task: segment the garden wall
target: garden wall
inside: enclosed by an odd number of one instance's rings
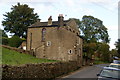
[[[73,61],[71,62],[60,62],[48,63],[32,64],[27,64],[19,66],[18,66],[2,65],[3,70],[2,77],[3,79],[8,78],[25,78],[34,79],[32,78],[41,79],[46,79],[44,80],[49,79],[54,79],[54,78],[62,75],[67,73],[78,69],[79,67],[77,62]]]
[[[43,79],[41,80],[45,79],[43,80],[49,79],[53,79],[64,74],[66,74],[73,71],[78,70],[76,69],[80,68],[80,65],[77,61],[71,61],[69,62],[61,62],[47,63],[27,64],[22,65],[18,66],[4,65],[2,65],[2,78],[5,80],[10,78],[14,78],[15,80],[19,78],[22,79],[20,78],[24,79],[22,78],[26,79],[24,78],[34,79],[34,78],[39,80]],[[3,45],[3,47],[13,50],[23,53],[29,54],[31,52],[27,51],[20,49],[7,46]],[[83,58],[83,62],[81,64],[84,65],[89,65],[90,61],[89,63],[90,60],[85,60],[87,59]],[[32,51],[31,54],[32,56]]]

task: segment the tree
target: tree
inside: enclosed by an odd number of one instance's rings
[[[97,43],[97,45],[98,47],[96,52],[100,54],[100,59],[103,61],[109,61],[110,56],[110,52],[109,49],[110,48],[108,44],[104,43]]]
[[[88,54],[85,55],[89,58],[93,57],[91,56],[94,55],[95,50],[96,52],[97,47],[96,43],[84,43],[83,48],[83,52]]]
[[[119,40],[115,43],[116,49],[117,47],[117,52],[120,58],[120,39],[118,39]]]
[[[112,49],[110,52],[111,55],[114,56],[118,56],[117,51],[116,49]]]
[[[79,28],[80,28],[83,39],[88,43],[93,42],[98,42],[103,41],[101,42],[109,43],[110,40],[109,37],[107,30],[107,28],[103,25],[102,21],[98,19],[93,17],[94,16],[83,16],[82,21],[79,22]]]
[[[11,36],[13,37],[9,39],[8,44],[9,46],[14,47],[19,47],[21,45],[22,41],[22,39],[17,36]]]
[[[34,13],[33,9],[34,11],[34,9],[27,6],[29,5],[25,4],[22,4],[22,6],[19,2],[17,5],[13,6],[12,6],[11,10],[13,11],[9,12],[5,13],[7,14],[3,14],[5,17],[3,21],[2,22],[3,27],[4,25],[4,30],[7,32],[14,33],[14,35],[21,37],[26,37],[27,31],[28,26],[29,26],[35,22],[37,21],[38,17],[37,13]]]
[[[113,61],[114,57],[114,56],[118,56],[117,50],[116,49],[112,49],[110,52],[110,57],[111,63]]]
[[[0,28],[0,34],[3,34],[0,36],[4,37],[8,37],[4,30],[1,30]]]
[[[4,32],[5,31],[0,29],[0,44],[7,45],[8,43],[8,37],[6,33]]]

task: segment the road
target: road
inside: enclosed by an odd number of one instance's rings
[[[89,80],[96,80],[97,76],[95,75],[98,74],[102,68],[109,65],[110,64],[99,64],[101,65],[97,65],[89,66],[85,67],[69,75],[63,77],[64,79],[65,80],[84,80],[88,79]],[[62,78],[62,80],[63,80],[63,79]],[[85,79],[85,78],[86,78],[86,79]]]

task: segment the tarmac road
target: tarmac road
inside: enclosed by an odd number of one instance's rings
[[[61,80],[96,80],[97,79],[97,75],[95,74],[98,74],[101,70],[102,68],[109,65],[110,64],[99,64],[101,65],[97,65],[89,66],[85,67],[69,75],[63,77]]]

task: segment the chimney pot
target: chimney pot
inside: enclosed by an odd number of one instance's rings
[[[51,15],[48,19],[48,20],[52,20],[52,16]]]
[[[48,25],[52,25],[52,17],[51,15],[48,19]]]
[[[37,22],[40,22],[41,19],[37,19]]]
[[[63,14],[59,14],[59,16],[63,16]]]

